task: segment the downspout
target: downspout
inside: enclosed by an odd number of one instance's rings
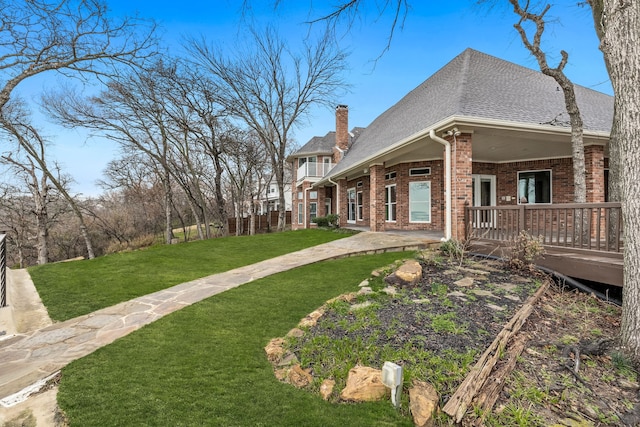
[[[451,146],[450,142],[436,135],[434,130],[432,128],[428,133],[431,139],[445,146],[445,222],[445,230],[444,241],[447,241],[451,239],[452,227],[452,208],[451,185]]]

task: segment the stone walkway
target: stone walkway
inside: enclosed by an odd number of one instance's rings
[[[188,282],[125,302],[82,316],[25,333],[18,333],[0,341],[0,410],[11,400],[9,396],[53,374],[72,361],[80,358],[162,317],[189,305],[248,282],[301,266],[324,260],[365,253],[370,254],[396,250],[411,250],[439,244],[439,240],[433,235],[413,233],[398,234],[366,232],[356,235],[261,262]]]

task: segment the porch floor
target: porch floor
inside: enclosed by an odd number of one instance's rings
[[[379,233],[390,234],[404,236],[408,236],[425,239],[431,242],[440,242],[444,237],[444,231],[413,230],[388,230]],[[371,232],[370,227],[362,226],[348,225],[341,228],[343,228],[363,232]]]
[[[545,255],[535,262],[539,265],[545,267],[567,276],[575,278],[619,287],[623,287],[623,253],[617,253],[593,252],[576,250],[572,248],[545,246]],[[508,252],[508,247],[497,241],[477,240],[472,243],[471,251],[480,253],[502,256]]]

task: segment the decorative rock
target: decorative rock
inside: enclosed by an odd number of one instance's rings
[[[451,297],[455,297],[463,299],[466,299],[466,294],[460,291],[454,291],[447,294],[447,296]]]
[[[320,394],[321,396],[325,401],[329,399],[333,391],[335,385],[335,381],[331,379],[325,379],[322,383],[320,387]]]
[[[424,298],[420,299],[413,299],[412,302],[418,304],[425,304],[430,303],[430,300],[427,298]]]
[[[382,374],[381,370],[363,366],[356,366],[349,371],[346,387],[341,392],[340,397],[342,400],[359,402],[370,401],[376,401],[382,399],[387,393],[387,389],[382,382]]]
[[[369,286],[369,280],[367,279],[365,280],[363,280],[359,285],[360,288],[367,287]]]
[[[287,352],[277,364],[277,366],[287,366],[294,365],[299,363],[299,361],[297,357],[294,353],[290,352]]]
[[[284,368],[280,369],[274,370],[274,374],[277,380],[278,379],[280,381],[285,381],[288,376],[289,370],[290,369]]]
[[[409,390],[410,409],[414,422],[415,426],[422,427],[430,427],[434,425],[434,421],[433,416],[438,412],[439,397],[434,387],[430,383],[414,380],[413,385]]]
[[[516,302],[520,302],[521,300],[521,298],[519,296],[510,294],[507,294],[503,296],[508,299]]]
[[[294,366],[288,373],[288,379],[291,384],[298,388],[302,388],[307,386],[313,381],[313,377],[307,370],[303,370],[299,364]]]
[[[460,287],[469,287],[473,286],[474,282],[474,279],[470,277],[466,277],[464,278],[459,280],[453,283],[456,285]]]
[[[366,302],[351,305],[351,310],[356,310],[368,307],[368,306],[372,305],[372,302],[370,301],[364,301]]]
[[[388,295],[393,296],[397,294],[397,289],[393,286],[387,286],[381,291]]]
[[[487,306],[495,311],[501,311],[505,310],[505,308],[497,305],[491,304],[487,304]]]
[[[284,342],[285,342],[283,338],[273,338],[267,345],[264,349],[267,355],[268,360],[272,363],[277,363],[282,357],[284,353],[284,349],[283,346]]]
[[[373,291],[371,287],[365,286],[366,287],[362,287],[358,292],[358,295],[368,295],[373,294]]]
[[[304,331],[299,328],[293,328],[288,332],[286,336],[288,337],[292,337],[299,338],[303,336],[304,335]]]
[[[298,326],[303,327],[311,327],[316,325],[318,319],[324,314],[324,310],[321,308],[314,311],[301,320]]]
[[[490,291],[478,289],[477,289],[470,291],[473,293],[477,296],[487,297],[496,298],[496,296],[492,293]]]
[[[401,266],[395,271],[395,276],[401,280],[411,285],[416,284],[422,277],[422,267],[418,261],[414,260],[408,260]]]

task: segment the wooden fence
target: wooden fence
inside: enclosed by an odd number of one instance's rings
[[[608,203],[539,205],[499,206],[468,207],[465,214],[466,232],[467,238],[502,241],[514,241],[522,231],[526,231],[529,235],[541,238],[543,244],[547,246],[568,247],[582,250],[621,253],[623,249],[623,241],[621,203]]]
[[[255,221],[256,233],[263,233],[277,230],[279,211],[269,211],[270,219],[270,225],[268,219],[267,214],[255,216]],[[228,218],[229,231],[229,235],[236,235],[237,223],[236,218]],[[248,234],[249,230],[250,218],[243,218],[243,234]],[[291,225],[291,211],[286,211],[285,222],[288,227]]]

